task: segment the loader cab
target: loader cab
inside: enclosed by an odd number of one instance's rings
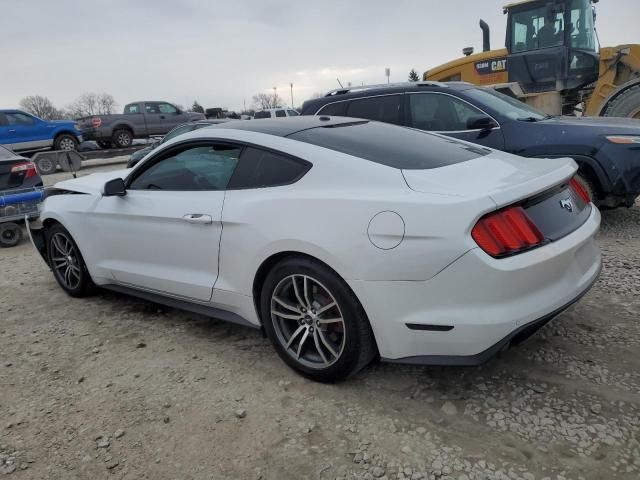
[[[508,53],[507,65],[509,81],[519,83],[526,93],[534,93],[555,91],[560,92],[576,90],[597,80],[599,68],[599,55],[595,30],[595,12],[593,4],[599,0],[529,0],[504,7],[504,11],[508,16],[506,42]]]

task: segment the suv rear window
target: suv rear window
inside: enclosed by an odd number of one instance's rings
[[[467,161],[491,153],[490,149],[468,144],[451,138],[440,136],[418,130],[400,127],[384,123],[363,121],[302,130],[287,137],[293,139],[366,159],[373,162],[400,169],[431,169]]]

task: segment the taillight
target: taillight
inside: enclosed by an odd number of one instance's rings
[[[101,118],[97,117],[92,117],[91,122],[93,128],[97,128],[101,126],[102,120]]]
[[[540,231],[521,206],[512,206],[483,216],[473,228],[471,233],[474,240],[485,252],[494,257],[502,257],[540,245],[544,242],[544,237]]]
[[[587,204],[591,202],[590,196],[588,192],[578,180],[574,176],[569,182],[570,188]]]
[[[24,179],[28,179],[37,176],[38,172],[35,163],[31,162],[25,162],[16,165],[11,168],[11,173],[19,173],[24,172]]]

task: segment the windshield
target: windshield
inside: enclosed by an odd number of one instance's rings
[[[591,4],[591,0],[572,0],[570,10],[570,25],[569,23],[571,47],[573,48],[596,51],[596,42],[594,28],[594,16]]]
[[[478,102],[480,107],[484,105],[500,114],[512,119],[516,120],[537,121],[549,118],[549,116],[522,102],[516,99],[491,89],[484,89],[474,88],[465,91],[464,93]]]

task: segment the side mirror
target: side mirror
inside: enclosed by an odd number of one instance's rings
[[[472,130],[490,130],[499,126],[492,118],[484,115],[476,115],[468,118],[467,123],[467,129]]]
[[[109,181],[104,185],[103,192],[103,196],[121,196],[121,197],[126,195],[126,189],[124,181],[122,178],[117,178]]]

